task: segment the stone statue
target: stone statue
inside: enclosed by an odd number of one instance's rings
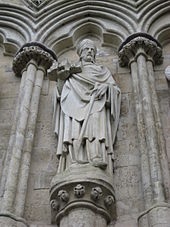
[[[61,172],[68,168],[71,164],[75,163],[83,164],[87,163],[105,170],[106,168],[113,157],[113,146],[119,121],[120,105],[120,101],[121,97],[120,90],[117,86],[109,70],[105,66],[95,64],[95,58],[97,49],[93,41],[85,39],[78,45],[77,52],[80,57],[80,61],[77,63],[72,65],[66,60],[60,64],[56,62],[51,69],[48,76],[53,75],[57,81],[63,80],[64,84],[60,95],[58,87],[56,86],[54,97],[54,129],[57,136],[57,155],[59,159],[59,163],[58,172]]]

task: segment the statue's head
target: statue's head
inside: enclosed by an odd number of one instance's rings
[[[88,39],[85,39],[81,41],[78,46],[77,51],[78,55],[80,56],[80,60],[83,60],[87,62],[93,62],[95,61],[95,57],[96,55],[97,49],[94,42],[92,40]]]

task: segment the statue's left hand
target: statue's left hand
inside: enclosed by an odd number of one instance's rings
[[[95,98],[101,99],[102,97],[106,92],[108,88],[108,85],[106,84],[100,84],[97,86],[98,87],[94,89],[96,90],[95,93],[96,91]]]

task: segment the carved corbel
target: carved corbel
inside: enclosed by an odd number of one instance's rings
[[[94,182],[86,182],[85,180],[79,183],[71,182],[68,180],[67,185],[56,185],[51,189],[50,194],[50,200],[52,215],[52,223],[56,223],[59,224],[61,219],[71,210],[77,208],[87,208],[96,213],[100,214],[106,219],[108,223],[114,218],[115,219],[116,212],[115,211],[116,207],[115,206],[114,192],[111,186],[105,183],[102,183],[98,180],[94,180]]]

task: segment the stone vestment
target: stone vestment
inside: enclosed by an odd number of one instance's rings
[[[73,74],[66,80],[61,93],[61,97],[59,100],[59,94],[56,87],[54,98],[54,115],[55,125],[54,129],[58,139],[57,152],[57,156],[60,156],[68,151],[68,147],[73,146],[74,141],[78,140],[81,129],[83,122],[87,115],[89,107],[90,100],[92,96],[93,92],[96,92],[94,88],[101,84],[106,84],[108,87],[106,92],[100,99],[96,98],[94,101],[83,136],[84,145],[83,146],[84,148],[79,151],[85,153],[80,155],[82,159],[86,158],[90,163],[90,158],[97,157],[102,157],[103,153],[109,154],[113,154],[113,143],[114,143],[119,119],[120,107],[120,90],[116,85],[110,71],[106,67],[92,63],[86,62],[82,67],[82,73]],[[85,154],[86,152],[90,155]],[[79,154],[76,156],[79,157]]]

